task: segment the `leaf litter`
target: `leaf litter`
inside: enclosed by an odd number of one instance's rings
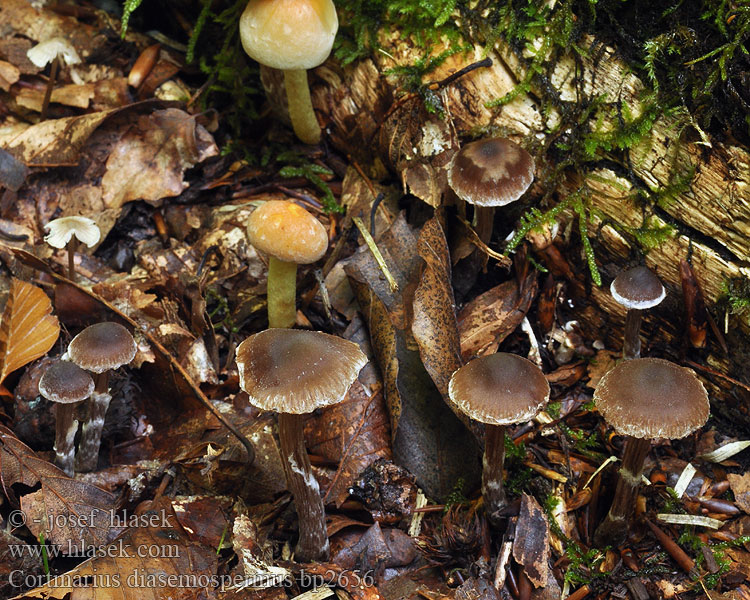
[[[666,573],[689,552],[703,579],[720,574],[715,598],[746,597],[750,566],[746,458],[741,453],[710,465],[702,458],[733,442],[713,437],[656,446],[647,470],[650,484],[639,498],[638,515],[677,514],[693,529],[661,523],[658,543],[641,524],[619,555],[590,547],[592,530],[605,507],[597,504],[616,467],[596,469],[621,453],[622,443],[590,409],[590,390],[617,358],[615,349],[592,348],[565,316],[564,297],[582,298],[586,284],[558,243],[549,243],[536,254],[552,270],[539,299],[536,271],[525,266],[513,280],[491,264],[459,307],[450,282],[474,243],[472,233],[454,222],[456,208],[446,204],[445,168],[457,146],[454,124],[427,115],[415,95],[400,103],[379,130],[377,141],[397,177],[371,182],[351,157],[295,147],[304,163],[334,174],[319,178],[348,209],[346,216],[323,215],[320,188],[267,167],[273,144],[256,148],[264,156],[254,163],[219,155],[224,123],[182,101],[168,103],[155,98],[186,89],[178,50],[158,48],[150,71],[134,90],[123,68],[153,41],[130,31],[128,45],[115,49],[105,31],[111,18],[96,10],[79,19],[20,0],[4,0],[0,9],[0,109],[12,101],[18,115],[0,110],[0,228],[5,308],[0,329],[0,380],[4,381],[2,419],[14,428],[0,427],[0,481],[5,498],[0,514],[15,529],[0,540],[0,563],[40,578],[24,591],[6,583],[14,569],[0,570],[0,594],[22,598],[252,598],[273,600],[335,596],[339,599],[520,597],[529,582],[531,598],[559,597],[559,584],[597,595],[642,588],[653,597],[686,593],[692,582]],[[253,207],[270,198],[293,199],[319,216],[335,246],[321,274],[302,266],[298,323],[353,338],[367,346],[372,363],[342,403],[307,418],[306,443],[327,508],[334,558],[329,562],[303,566],[290,560],[297,527],[285,485],[273,416],[253,410],[240,390],[232,351],[247,334],[265,328],[266,261],[245,240],[244,223]],[[477,491],[482,430],[454,415],[446,393],[451,373],[472,357],[503,350],[526,355],[530,337],[537,334],[555,405],[538,421],[509,429],[507,475],[513,498],[506,516],[517,524],[515,540],[488,530]],[[120,398],[110,411],[98,471],[70,478],[54,467],[49,418],[33,389],[50,356],[60,356],[73,333],[94,322],[115,319],[130,325],[139,347],[136,363],[113,378],[112,388]],[[43,245],[43,225],[56,217],[76,214],[96,219],[105,241],[91,252],[77,251],[76,266],[83,285],[66,280],[66,256]],[[25,56],[32,44],[54,36],[67,37],[87,64],[65,67],[51,95],[50,118],[40,121],[46,78]],[[702,464],[682,499],[669,497],[685,464],[685,456]],[[378,265],[351,223],[354,216],[365,226],[372,215],[374,241],[385,263]],[[281,576],[280,585],[246,587],[261,575]],[[13,557],[5,550],[20,544],[40,553]],[[399,187],[410,190],[409,211],[399,211]],[[157,556],[134,556],[124,549],[155,549]],[[406,531],[424,526],[419,547]],[[105,62],[106,53],[125,52],[124,60]],[[422,490],[435,502],[416,509]],[[397,289],[385,282],[383,264],[396,279]],[[280,128],[270,138],[293,146]],[[12,510],[22,513],[25,525],[9,521]],[[372,203],[382,190],[385,199],[377,210]],[[710,520],[719,530],[700,527]]]

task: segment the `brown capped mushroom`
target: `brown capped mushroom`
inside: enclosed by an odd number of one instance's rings
[[[67,353],[71,361],[84,369],[97,374],[95,389],[87,404],[88,416],[83,426],[76,462],[76,470],[82,472],[93,471],[96,467],[106,413],[111,400],[108,383],[109,372],[131,362],[135,356],[137,348],[133,337],[124,326],[113,322],[104,322],[88,326],[71,340]]]
[[[549,400],[550,387],[542,371],[532,362],[515,354],[498,353],[475,359],[456,371],[451,378],[449,385],[449,395],[452,402],[469,417],[485,424],[485,450],[483,460],[482,493],[488,518],[496,526],[507,503],[503,482],[503,466],[505,451],[505,426],[529,420],[535,416]]]
[[[316,261],[324,255],[328,246],[328,239],[326,231],[322,224],[303,208],[293,202],[274,200],[270,200],[254,210],[248,221],[247,236],[251,244],[269,256],[267,292],[269,328],[290,328],[296,323],[296,277],[298,264],[308,264]]]
[[[312,471],[303,436],[303,414],[342,401],[367,359],[355,343],[325,333],[287,329],[270,329],[249,337],[238,346],[236,357],[242,389],[248,393],[250,403],[259,408],[278,413],[278,428],[281,452],[288,486],[294,497],[299,520],[299,538],[295,553],[300,561],[326,560],[330,554],[325,524],[325,513],[317,482]]]
[[[78,422],[74,417],[75,410],[82,401],[90,397],[94,389],[94,381],[90,375],[74,363],[60,360],[52,364],[43,374],[39,381],[39,392],[45,398],[54,403],[55,419],[55,464],[69,476],[74,476],[74,440],[78,427]]]
[[[461,200],[476,206],[476,228],[481,240],[488,243],[492,230],[492,221],[495,207],[506,205],[519,199],[533,182],[535,169],[534,159],[525,149],[510,140],[503,138],[489,138],[471,142],[463,146],[453,157],[448,167],[447,174],[449,184]]]
[[[628,436],[609,514],[596,530],[594,540],[597,545],[618,544],[625,540],[640,485],[645,459],[650,449],[651,440],[655,438],[679,439],[704,425],[709,415],[709,400],[705,388],[692,371],[666,360],[654,358],[624,360],[603,376],[595,390],[594,399],[597,408],[605,420],[618,434]]]
[[[641,345],[639,333],[642,317],[642,311],[658,305],[665,297],[665,290],[660,280],[651,270],[644,266],[639,266],[621,272],[613,281],[610,287],[611,294],[616,301],[627,309],[624,332],[623,355],[625,359],[639,358]]]

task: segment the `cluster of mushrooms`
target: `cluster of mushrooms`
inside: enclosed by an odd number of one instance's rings
[[[328,236],[320,222],[296,203],[270,200],[252,212],[247,229],[248,240],[268,257],[267,293],[269,329],[251,336],[239,345],[236,355],[241,387],[256,408],[278,413],[278,434],[288,488],[292,492],[299,517],[299,537],[295,554],[300,561],[325,560],[329,555],[323,503],[304,444],[303,415],[343,400],[367,359],[355,343],[325,333],[292,329],[296,321],[296,265],[314,263],[326,253]],[[612,297],[627,308],[623,360],[600,380],[593,398],[604,419],[627,440],[611,509],[594,536],[598,544],[616,544],[625,537],[652,438],[681,438],[705,424],[710,404],[705,389],[692,371],[658,358],[640,358],[640,325],[642,312],[660,303],[666,292],[656,276],[643,266],[622,272],[611,285]],[[104,418],[110,400],[107,373],[132,360],[136,350],[132,335],[118,323],[100,323],[84,330],[70,342],[66,360],[59,360],[45,372],[39,384],[40,394],[56,403],[56,463],[66,472],[92,470],[96,465]],[[283,70],[291,123],[298,138],[308,144],[318,143],[322,133],[311,103],[306,70],[320,65],[330,53],[339,23],[331,0],[250,0],[240,20],[240,35],[246,53],[263,65]],[[451,401],[470,418],[485,424],[482,493],[488,520],[495,526],[501,522],[507,503],[503,482],[505,426],[530,420],[548,403],[551,389],[539,366],[515,354],[497,353],[470,361],[453,374],[448,388]],[[508,139],[492,138],[466,144],[452,159],[447,172],[449,185],[462,201],[475,205],[475,227],[486,237],[491,230],[494,209],[519,199],[534,180],[535,163],[529,152]],[[86,419],[81,432],[78,454],[74,454],[77,406],[85,401]],[[67,231],[58,248],[69,242]]]
[[[325,560],[329,554],[323,503],[304,445],[302,415],[342,400],[367,360],[356,344],[324,333],[291,329],[296,321],[296,265],[315,262],[325,254],[328,242],[324,228],[310,213],[291,201],[266,201],[251,214],[247,228],[248,240],[268,257],[268,312],[270,329],[251,336],[238,346],[237,357],[241,386],[254,406],[277,413],[280,445],[289,490],[293,493],[299,517],[299,538],[295,555],[302,561]],[[708,418],[709,402],[704,387],[692,371],[659,358],[640,358],[640,325],[643,311],[656,305],[665,298],[665,290],[656,275],[644,266],[623,271],[611,284],[612,297],[627,309],[622,361],[602,378],[593,395],[599,412],[617,433],[628,437],[611,508],[594,535],[597,545],[620,543],[626,535],[651,441],[658,438],[680,439],[702,426]],[[550,399],[550,387],[542,370],[532,362],[515,354],[498,353],[472,360],[454,373],[449,384],[450,401],[470,418],[485,424],[485,447],[483,459],[482,492],[485,510],[491,525],[499,526],[508,506],[503,483],[506,426],[529,421],[541,411]],[[454,157],[448,168],[448,182],[461,200],[476,205],[475,217],[492,220],[491,211],[522,196],[534,179],[534,160],[525,149],[506,139],[495,138],[468,143]]]
[[[65,354],[46,369],[39,381],[39,393],[54,404],[55,422],[55,464],[71,477],[75,471],[82,472],[92,471],[96,468],[106,412],[112,397],[109,391],[109,373],[132,361],[136,353],[136,344],[130,332],[123,326],[114,322],[102,322],[87,327],[72,339]],[[75,451],[75,438],[78,431],[78,421],[76,417],[79,407],[83,408],[84,416],[77,453]]]

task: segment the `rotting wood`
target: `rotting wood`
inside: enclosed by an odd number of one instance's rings
[[[645,263],[656,270],[668,289],[670,301],[646,317],[645,335],[649,337],[649,347],[676,361],[682,359],[681,339],[684,333],[679,266],[680,259],[689,257],[710,309],[720,323],[724,316],[713,310],[727,279],[750,276],[750,154],[746,148],[711,139],[711,148],[699,142],[675,142],[680,134],[677,121],[662,116],[650,131],[650,139],[631,149],[629,170],[643,188],[667,187],[676,177],[694,168],[694,177],[688,191],[646,213],[634,199],[634,184],[607,168],[601,168],[586,182],[592,191],[591,204],[600,218],[591,220],[589,231],[604,281],[601,289],[591,284],[589,298],[593,306],[583,303],[574,312],[583,330],[613,349],[620,349],[624,311],[609,297],[608,285],[619,270],[636,262],[639,252],[621,233],[621,227],[639,228],[647,218],[652,225],[671,225],[676,234],[648,252]],[[445,124],[426,112],[417,97],[402,99],[395,79],[382,74],[389,68],[413,63],[421,54],[404,39],[382,39],[383,53],[341,69],[333,60],[314,71],[313,102],[326,127],[331,143],[347,153],[363,153],[375,150],[380,161],[402,174],[409,165],[428,163],[437,182],[443,176],[440,167],[446,161],[435,158],[458,147],[458,140],[490,126],[528,145],[545,146],[546,124],[531,95],[521,95],[502,108],[486,108],[486,103],[507,94],[523,76],[522,68],[512,54],[499,47],[489,54],[493,66],[472,71],[438,92],[445,107]],[[584,58],[583,81],[576,81],[573,62],[558,65],[551,80],[563,100],[574,102],[578,87],[588,94],[607,93],[609,98],[623,100],[637,115],[642,82],[615,57],[612,48],[600,49],[595,66]],[[749,327],[738,319],[728,341],[734,352],[727,358],[713,338],[703,356],[711,367],[742,382],[750,383],[750,375],[743,367]],[[745,423],[750,423],[746,408],[748,394],[710,377],[712,395],[733,398],[727,413]],[[470,53],[453,55],[428,76],[436,82],[484,56],[477,47]],[[581,184],[572,178],[562,183],[553,197],[562,198]],[[543,194],[538,182],[530,197],[537,199]],[[372,156],[362,156],[362,163],[377,164]],[[547,125],[559,117],[554,114],[547,116]]]

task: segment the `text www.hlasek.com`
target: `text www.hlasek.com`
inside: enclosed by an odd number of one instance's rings
[[[63,545],[50,545],[44,546],[21,544],[9,544],[9,553],[12,558],[22,558],[26,556],[42,560],[45,553],[49,559],[61,556],[72,558],[131,558],[135,557],[142,558],[180,558],[180,549],[178,545],[162,544],[153,544],[131,545],[121,539],[107,545],[98,546],[86,544],[84,540],[70,541]]]

